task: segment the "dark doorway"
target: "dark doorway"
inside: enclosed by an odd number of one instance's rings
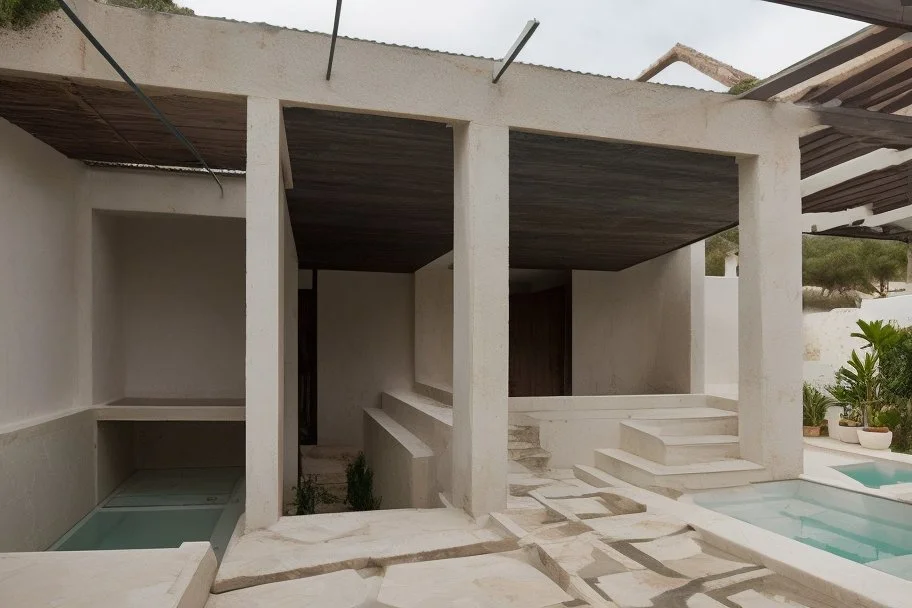
[[[509,395],[518,397],[529,396],[557,396],[570,394],[570,347],[569,291],[565,285],[532,293],[518,293],[510,296],[509,353]]]
[[[298,413],[299,427],[299,441],[301,445],[316,445],[318,441],[317,410],[317,271],[313,271],[310,289],[300,288],[298,292],[298,357],[299,379]]]

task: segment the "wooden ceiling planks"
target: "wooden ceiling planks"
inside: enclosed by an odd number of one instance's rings
[[[147,164],[165,166],[198,167],[198,163],[192,155],[131,91],[100,87],[71,82],[3,77],[0,81],[0,115],[71,158],[86,161]],[[242,99],[216,99],[158,93],[149,90],[149,95],[163,112],[197,148],[212,168],[242,170],[246,167],[246,102]]]
[[[814,11],[822,12],[839,16],[887,26],[893,26],[912,30],[912,11],[906,11],[906,0],[766,0],[766,1]]]
[[[514,268],[621,270],[727,228],[737,221],[737,168],[732,158],[673,150],[512,132],[510,136],[510,263]],[[442,124],[394,118],[294,108],[285,109],[285,122],[295,186],[287,195],[301,267],[412,272],[453,248],[453,132]]]

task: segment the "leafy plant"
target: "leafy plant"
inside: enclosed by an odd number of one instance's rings
[[[857,324],[861,331],[852,333],[850,336],[864,340],[866,343],[862,348],[869,348],[876,354],[879,360],[889,348],[890,349],[898,343],[901,337],[895,327],[880,320],[868,322],[858,319]]]
[[[293,503],[295,515],[306,515],[315,514],[318,504],[331,504],[337,502],[337,499],[323,487],[317,483],[317,477],[314,475],[309,475],[302,477],[299,481],[299,485],[293,488]]]
[[[32,25],[44,15],[57,10],[59,6],[55,0],[0,0],[0,28],[15,29],[23,29]]]
[[[176,5],[172,0],[104,0],[108,4],[131,8],[142,9],[175,14],[192,15],[195,13],[192,9]]]
[[[835,405],[835,401],[810,384],[804,382],[803,391],[803,422],[804,426],[821,426],[826,419],[827,410],[831,405]]]
[[[853,350],[847,365],[840,368],[836,374],[836,383],[827,389],[837,401],[850,405],[862,413],[864,425],[869,426],[874,413],[878,412],[882,404],[880,393],[881,379],[878,369],[878,357],[876,353],[865,353],[864,358],[860,358],[857,352]]]
[[[373,494],[373,472],[367,464],[364,453],[360,452],[356,458],[346,468],[347,488],[346,503],[356,511],[366,511],[379,509],[381,502],[381,497],[375,498]]]

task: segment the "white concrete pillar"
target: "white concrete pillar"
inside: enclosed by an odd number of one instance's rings
[[[766,467],[774,479],[793,478],[802,472],[801,393],[803,356],[801,286],[802,262],[800,156],[797,137],[787,137],[766,155],[739,159],[740,200],[739,305],[739,380],[740,443],[742,457]]]
[[[690,270],[689,279],[690,285],[690,394],[701,394],[705,392],[706,378],[706,312],[705,295],[706,283],[705,252],[705,241],[701,241],[689,246]]]
[[[507,127],[471,123],[454,126],[455,167],[454,218],[453,444],[453,503],[475,516],[506,509],[507,477],[509,237],[509,131]]]
[[[281,171],[282,125],[281,106],[279,100],[250,97],[247,102],[246,242],[246,527],[248,531],[264,528],[278,521],[282,511],[284,388],[284,246],[285,198]]]

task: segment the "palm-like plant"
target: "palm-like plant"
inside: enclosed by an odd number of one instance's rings
[[[835,405],[835,401],[810,384],[804,382],[803,389],[803,425],[811,427],[821,426],[825,420],[828,408],[832,405]]]
[[[861,411],[864,425],[870,426],[876,413],[878,413],[883,404],[881,397],[881,378],[878,368],[879,357],[877,353],[865,353],[863,360],[854,349],[847,365],[840,368],[836,375],[836,384],[827,388],[831,395],[840,402],[848,404]]]

